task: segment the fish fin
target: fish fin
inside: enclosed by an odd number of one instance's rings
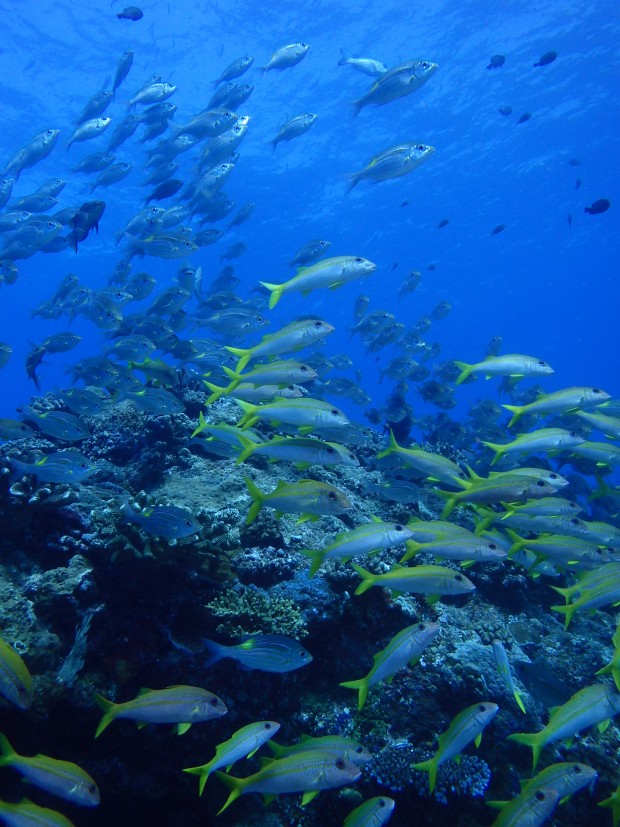
[[[358,710],[362,709],[367,699],[369,687],[368,680],[368,676],[354,681],[341,682],[339,685],[346,688],[355,689],[359,691],[358,700]]]
[[[598,730],[601,734],[605,732],[611,722],[609,718],[597,724],[597,728]]]
[[[495,455],[491,461],[491,466],[495,464],[503,455],[505,451],[506,446],[485,441],[481,441],[481,445],[482,444],[495,452]]]
[[[341,58],[338,62],[338,66],[346,65],[348,61],[348,59],[343,49],[341,47],[340,52],[342,57]]]
[[[374,575],[355,563],[351,563],[352,568],[362,577],[362,582],[358,586],[354,595],[358,595],[362,594],[374,585],[375,575]]]
[[[199,414],[199,424],[197,428],[193,432],[190,437],[193,438],[208,426],[201,410]]]
[[[521,693],[517,690],[515,689],[513,693],[514,695],[515,700],[521,711],[525,714],[526,714],[526,710],[523,702]]]
[[[12,761],[17,755],[17,754],[4,734],[0,734],[0,766],[5,766],[10,765]]]
[[[303,793],[301,804],[302,807],[307,805],[309,803],[319,794],[320,790],[314,790],[308,791]]]
[[[455,385],[459,385],[463,383],[468,377],[475,366],[474,364],[470,364],[455,360],[453,360],[455,365],[459,368],[461,372],[455,381]]]
[[[506,801],[493,800],[484,802],[490,807],[494,809],[502,809],[510,802]]]
[[[104,714],[100,721],[95,734],[95,739],[99,736],[115,718],[117,704],[96,693],[94,699],[97,704]]]
[[[213,665],[221,659],[226,657],[225,649],[222,645],[208,639],[203,639],[202,643],[209,655],[204,665],[207,668]]]
[[[269,304],[269,309],[272,309],[276,306],[284,292],[284,285],[281,285],[264,282],[261,281],[260,284],[269,290],[271,293]]]
[[[180,735],[184,734],[191,728],[192,724],[190,723],[178,723],[176,726],[177,734]]]
[[[479,748],[482,738],[482,733],[480,733],[475,737],[474,742],[476,748]]]
[[[430,594],[426,596],[425,601],[427,605],[431,607],[435,605],[440,599],[440,595],[438,594]]]
[[[552,605],[550,609],[564,615],[565,615],[564,631],[567,630],[578,607],[579,606],[575,603],[571,604],[561,605]]]
[[[256,518],[261,508],[265,496],[249,477],[244,477],[244,481],[248,489],[248,491],[253,501],[244,524],[249,525]]]
[[[245,779],[236,778],[216,770],[214,774],[232,791],[222,808],[218,811],[218,815],[228,808],[243,792],[245,785],[244,783]]]
[[[436,781],[438,766],[436,756],[426,761],[412,764],[411,768],[419,771],[428,772],[429,776],[429,790],[431,794],[434,790]]]
[[[541,744],[540,733],[515,733],[508,736],[509,740],[531,747],[533,754],[533,765],[532,770],[535,771],[539,759],[543,744]]]
[[[265,806],[269,806],[276,798],[276,794],[272,793],[268,794],[264,794],[263,797],[263,802]]]

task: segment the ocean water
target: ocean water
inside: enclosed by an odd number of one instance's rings
[[[151,144],[140,143],[142,127],[116,151],[116,160],[133,163],[133,172],[119,184],[89,192],[96,175],[72,174],[72,167],[89,153],[103,151],[131,96],[155,74],[176,85],[174,123],[183,123],[207,106],[217,77],[232,60],[250,54],[255,63],[238,81],[256,87],[236,112],[251,119],[225,192],[238,206],[255,201],[252,218],[186,259],[133,258],[132,273],[146,269],[158,282],[152,297],[127,311],[146,310],[153,297],[174,283],[180,266],[201,267],[205,285],[229,262],[240,282],[236,292],[242,299],[256,298],[259,281],[282,283],[294,274],[287,264],[300,247],[314,238],[332,242],[327,256],[359,255],[377,264],[371,277],[330,291],[284,295],[274,310],[264,310],[271,332],[300,316],[318,316],[336,327],[322,352],[348,354],[354,368],[329,374],[354,380],[371,400],[362,406],[343,396],[325,395],[354,421],[376,429],[367,440],[368,456],[385,436],[386,402],[395,385],[380,372],[401,351],[393,343],[374,353],[351,330],[355,300],[366,294],[369,312],[387,310],[408,329],[444,301],[452,311],[421,336],[435,353],[424,363],[431,371],[446,360],[481,361],[492,337],[502,337],[502,353],[530,354],[553,365],[554,375],[534,380],[547,392],[580,385],[600,387],[614,400],[620,397],[617,326],[620,303],[620,263],[617,84],[620,19],[613,0],[550,2],[441,1],[429,4],[323,1],[312,2],[148,2],[139,21],[117,19],[123,3],[0,0],[1,168],[40,131],[61,130],[52,154],[21,173],[8,206],[55,177],[68,180],[52,212],[100,197],[106,205],[99,229],[73,249],[19,259],[16,283],[0,285],[0,339],[14,351],[3,369],[0,417],[18,417],[33,397],[70,387],[70,369],[78,360],[102,355],[109,334],[85,318],[50,320],[33,314],[69,272],[90,290],[104,290],[128,246],[115,237],[143,205],[151,188],[141,184]],[[147,680],[196,683],[224,693],[236,720],[206,738],[205,762],[217,744],[250,719],[240,712],[250,696],[265,692],[262,711],[278,720],[279,695],[301,695],[309,708],[317,694],[329,700],[334,681],[326,664],[309,689],[295,673],[242,684],[216,688],[195,665],[186,681],[182,669],[158,668],[175,650],[150,640],[151,624],[122,613],[112,626],[117,634],[125,621],[132,647],[150,646],[151,658],[124,680],[110,668],[111,651],[88,651],[85,684],[55,710],[48,685],[41,683],[37,715],[28,719],[25,753],[43,752],[98,768],[106,779],[101,810],[65,810],[76,824],[295,824],[331,826],[362,800],[323,794],[305,809],[263,810],[258,798],[215,819],[224,791],[211,779],[203,801],[187,803],[187,776],[177,790],[169,774],[202,759],[175,744],[168,755],[169,733],[154,742],[94,753],[71,727],[71,704],[79,703],[79,726],[96,726],[97,710],[87,702],[88,688],[127,699]],[[382,106],[366,106],[355,118],[353,104],[374,80],[340,61],[342,51],[351,57],[371,57],[392,67],[415,57],[434,62],[440,67],[420,90]],[[492,824],[494,812],[464,797],[443,804],[408,789],[399,810],[399,793],[378,781],[365,787],[364,796],[393,794],[397,802],[392,824]],[[432,157],[407,176],[376,184],[363,180],[347,195],[347,174],[361,170],[378,152],[409,141],[434,146]],[[98,90],[109,89],[123,51],[134,50],[133,66],[105,114],[113,123],[101,136],[65,147],[84,105]],[[581,669],[559,668],[574,689],[587,685],[605,662],[614,613],[607,613],[600,639],[581,626],[574,651],[587,652]],[[151,570],[146,578],[129,565],[123,574],[135,582],[137,613],[142,589],[150,590],[147,613],[167,599],[165,629],[180,612],[184,632],[193,631],[191,613]],[[526,748],[515,769],[505,737],[516,728],[503,719],[486,759],[497,779],[491,798],[512,797]],[[611,824],[611,814],[595,806],[618,782],[617,767],[594,763],[606,786],[553,824]],[[455,406],[446,411],[455,423],[465,424],[468,407],[477,400],[509,401],[497,378],[448,389]],[[84,337],[76,350],[46,356],[37,371],[40,393],[26,374],[25,363],[33,344],[66,329]],[[403,395],[412,412],[411,436],[424,439],[443,409],[422,398],[422,383],[412,382]],[[35,564],[37,576],[60,565],[45,538],[61,534],[56,511],[35,517],[43,560]],[[570,480],[589,518],[615,523],[618,504],[588,505],[587,496],[596,483],[592,473]],[[260,69],[276,49],[300,40],[311,47],[298,66],[264,73]],[[287,119],[306,111],[318,114],[307,134],[272,148],[270,142]],[[53,600],[38,620],[48,619],[66,655],[80,611],[65,619]],[[525,599],[522,605],[499,601],[503,621],[541,623],[540,607]],[[2,514],[10,528],[9,552],[26,544],[5,490]],[[479,443],[489,435],[468,425],[460,459],[480,459]],[[177,178],[190,182],[202,143],[178,157]],[[116,572],[97,581],[101,602],[113,615]],[[424,710],[439,717],[427,735],[444,729],[458,709],[439,703]],[[0,710],[0,725],[19,749],[17,713]],[[232,503],[244,486],[216,464],[207,473],[226,481]],[[355,645],[360,618],[348,614],[341,643]],[[410,271],[421,272],[420,287],[401,299],[398,291]],[[296,711],[285,734],[297,738],[310,719]],[[358,635],[366,654],[382,648],[366,626]],[[20,625],[7,600],[0,621],[17,635]],[[318,542],[344,528],[332,519],[329,527],[301,540]],[[113,479],[133,498],[142,487],[120,473]],[[238,241],[247,246],[241,257],[222,262],[222,252]],[[584,209],[600,198],[611,201],[609,211],[591,216]],[[14,780],[2,777],[0,795],[18,801]],[[213,598],[207,576],[195,596],[196,605]],[[495,603],[480,581],[481,613]],[[410,737],[395,712],[394,739]],[[331,735],[339,715],[350,719],[355,703],[325,724]],[[587,760],[587,747],[581,746],[562,760]],[[463,697],[472,704],[481,697],[464,682]],[[533,65],[551,49],[558,57],[547,65]],[[501,68],[487,69],[490,57],[505,55]],[[178,488],[178,505],[197,504]],[[327,631],[337,636],[333,602]],[[617,730],[612,730],[607,750],[618,750]],[[171,458],[160,482],[174,474]],[[388,623],[392,635],[407,623]],[[382,510],[382,518],[405,519]],[[226,228],[229,218],[208,227]],[[375,750],[385,747],[374,732]],[[259,332],[241,346],[256,344]]]

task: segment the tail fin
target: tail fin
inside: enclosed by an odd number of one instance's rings
[[[514,695],[515,700],[517,704],[523,713],[526,714],[526,710],[523,702],[521,693],[519,691],[515,689],[513,693]]]
[[[183,769],[183,772],[200,776],[199,777],[199,796],[202,796],[206,782],[211,772],[211,768],[215,759],[215,758],[206,764],[200,766]]]
[[[369,687],[368,678],[365,677],[358,680],[342,682],[338,685],[348,688],[354,689],[359,691],[358,700],[358,710],[362,709],[367,699]]]
[[[272,309],[276,306],[284,292],[284,286],[282,285],[264,282],[261,281],[260,284],[272,292],[271,293],[269,304],[269,309]]]
[[[193,438],[207,427],[207,424],[202,411],[199,414],[199,424],[197,428],[193,432],[190,437]]]
[[[429,773],[429,789],[431,794],[434,790],[436,781],[438,767],[437,758],[434,757],[426,761],[412,764],[412,768],[417,770],[427,772]]]
[[[230,346],[226,346],[225,349],[234,355],[239,357],[239,361],[236,367],[236,372],[239,373],[246,367],[252,356],[253,348],[243,349],[245,348],[238,348]]]
[[[567,630],[569,626],[578,607],[574,602],[573,604],[561,605],[555,605],[551,606],[552,610],[565,615],[564,629]]]
[[[506,446],[489,442],[483,441],[482,440],[482,444],[495,452],[495,455],[490,464],[493,465],[502,457],[505,451]]]
[[[251,404],[239,399],[234,399],[242,410],[243,410],[244,414],[237,424],[237,427],[244,429],[253,425],[257,420],[255,413],[258,406]]]
[[[258,446],[258,443],[254,442],[245,435],[240,433],[237,438],[243,447],[243,449],[235,461],[237,465],[243,462],[251,456]]]
[[[222,645],[208,639],[203,639],[202,642],[209,656],[205,662],[205,667],[207,668],[213,665],[226,656],[225,649]]]
[[[112,702],[97,693],[94,699],[97,704],[104,713],[104,714],[100,721],[95,734],[95,739],[106,729],[116,716],[116,710],[118,705]]]
[[[10,765],[17,754],[4,734],[0,734],[0,766],[6,766]]]
[[[217,815],[219,815],[231,805],[243,792],[246,785],[247,779],[236,778],[220,771],[215,771],[215,775],[229,788],[231,789],[231,793],[222,808],[218,811]]]
[[[354,563],[351,564],[354,570],[362,577],[362,581],[357,588],[354,595],[361,595],[374,585],[375,583],[376,576]]]
[[[347,186],[345,190],[345,196],[349,194],[355,187],[360,179],[358,173],[351,173],[346,175],[347,179]]]
[[[538,762],[543,745],[541,744],[540,733],[516,733],[508,736],[508,739],[527,746],[531,747],[533,751],[533,771],[535,770]]]
[[[345,53],[343,49],[341,47],[340,52],[342,57],[341,58],[338,62],[338,66],[340,66],[347,65],[348,61],[348,58]]]
[[[457,386],[461,384],[468,378],[472,371],[475,366],[474,364],[470,364],[455,360],[454,359],[454,363],[461,371],[455,382]]]
[[[521,417],[525,411],[525,406],[519,406],[504,404],[500,407],[502,407],[509,411],[513,414],[508,424],[508,427],[512,427]]]
[[[389,447],[380,452],[377,456],[377,459],[380,459],[390,455],[395,452],[400,448],[394,436],[392,429],[390,429],[389,443]]]
[[[248,489],[248,491],[253,500],[253,502],[246,518],[245,524],[248,525],[254,521],[260,510],[265,496],[249,477],[244,477],[244,481]]]
[[[404,556],[400,559],[399,563],[403,565],[410,559],[417,554],[420,549],[423,548],[422,544],[416,542],[412,540],[408,540],[405,544],[407,550]]]
[[[203,380],[203,384],[212,392],[205,402],[206,406],[211,404],[218,400],[221,396],[225,394],[227,389],[223,387],[218,386],[210,382]]]

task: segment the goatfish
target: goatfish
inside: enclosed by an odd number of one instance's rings
[[[306,347],[316,345],[336,329],[332,325],[320,319],[311,318],[295,321],[272,333],[264,335],[260,342],[251,348],[239,348],[228,346],[224,349],[240,358],[235,371],[241,372],[250,360],[275,356],[296,351]]]
[[[325,442],[318,439],[306,437],[276,437],[264,442],[255,442],[246,438],[244,433],[240,433],[238,438],[243,448],[236,461],[238,465],[255,454],[268,457],[271,462],[281,460],[296,463],[298,468],[305,468],[315,464],[327,466],[341,465],[352,466],[358,466],[359,462],[353,453],[346,447],[333,442]]]
[[[240,795],[253,792],[263,793],[265,803],[269,803],[278,795],[284,793],[303,792],[302,807],[313,800],[321,790],[338,787],[353,783],[360,778],[361,772],[357,766],[343,756],[336,756],[331,752],[319,750],[309,750],[276,760],[263,759],[261,769],[256,773],[245,778],[236,778],[218,771],[214,774],[230,789],[231,793],[222,808],[218,811],[218,815],[228,808]]]
[[[382,827],[390,818],[395,806],[395,801],[385,796],[379,796],[367,800],[350,812],[345,819],[342,827]]]
[[[398,178],[410,173],[428,159],[435,151],[434,147],[418,143],[405,143],[390,148],[373,157],[365,167],[357,172],[348,175],[348,186],[345,194],[349,194],[359,181],[366,180],[377,183]]]
[[[375,521],[360,525],[355,528],[337,535],[329,546],[322,549],[304,549],[300,552],[312,560],[309,577],[314,575],[327,559],[338,559],[345,563],[352,558],[362,555],[370,554],[389,547],[399,545],[412,537],[412,531],[406,526],[396,523]]]
[[[454,364],[458,366],[461,372],[455,381],[455,385],[460,385],[472,374],[482,374],[488,379],[494,376],[521,378],[528,376],[543,376],[555,373],[548,363],[535,357],[518,354],[507,354],[496,356],[489,356],[478,363],[470,364],[454,360]]]
[[[99,791],[96,784],[90,775],[77,765],[71,762],[60,760],[39,754],[32,757],[27,757],[17,754],[4,735],[0,733],[0,767],[5,766],[13,767],[28,781],[41,789],[65,799],[77,805],[91,807],[97,806],[100,800]]]
[[[246,374],[237,373],[224,366],[223,371],[231,381],[226,388],[214,390],[205,402],[208,406],[219,399],[223,395],[233,395],[236,388],[243,382],[258,387],[262,385],[271,384],[286,386],[290,384],[302,384],[315,380],[318,376],[317,372],[308,365],[292,360],[278,360],[265,364],[258,365]]]
[[[208,691],[194,686],[176,685],[161,690],[141,689],[136,699],[120,703],[114,703],[100,695],[95,695],[96,702],[104,713],[95,733],[96,738],[117,718],[124,718],[136,721],[140,727],[150,724],[175,724],[179,735],[185,733],[193,723],[207,721],[227,714],[227,707],[219,697]]]
[[[32,678],[27,667],[19,655],[7,642],[0,638],[0,694],[21,709],[27,709],[32,705],[33,691]]]
[[[580,409],[594,407],[610,399],[610,395],[598,388],[586,387],[572,387],[546,394],[542,394],[531,403],[524,405],[501,405],[513,414],[507,426],[512,427],[524,414],[563,414],[571,412],[579,413]]]
[[[305,435],[318,428],[341,428],[348,425],[349,421],[342,411],[329,403],[308,397],[287,399],[277,399],[273,402],[263,405],[253,405],[237,399],[237,403],[245,413],[237,424],[241,429],[252,428],[259,420],[266,420],[271,423],[281,423],[296,426],[300,434]],[[191,435],[194,436],[200,431],[200,427]]]
[[[493,639],[492,644],[493,654],[497,671],[503,682],[505,687],[514,697],[517,704],[523,713],[526,713],[521,694],[515,687],[509,660],[505,647],[502,641],[498,639]]]
[[[612,794],[612,795],[600,802],[598,802],[598,806],[608,808],[612,810],[612,819],[613,827],[617,827],[620,822],[620,783]]]
[[[275,634],[256,634],[247,637],[239,644],[229,646],[205,639],[203,643],[209,653],[209,657],[205,665],[209,667],[226,657],[237,661],[243,669],[254,669],[267,672],[282,673],[293,671],[312,662],[312,656],[299,642],[287,636]]]
[[[610,662],[595,673],[597,675],[607,675],[611,674],[618,689],[620,692],[620,621],[619,621],[615,632],[612,638],[612,643],[614,647],[614,651]]]
[[[532,778],[520,781],[522,793],[527,793],[531,794],[543,788],[555,790],[559,795],[562,804],[575,793],[586,786],[594,784],[598,776],[597,771],[587,764],[576,762],[558,762],[547,767]],[[506,808],[510,802],[489,802],[491,806]]]
[[[299,268],[295,276],[282,284],[277,284],[260,281],[261,285],[271,292],[269,304],[270,309],[276,306],[280,299],[285,293],[300,292],[305,295],[318,288],[328,288],[333,290],[353,280],[367,277],[375,271],[376,265],[367,259],[357,256],[341,256],[322,260],[311,266]]]
[[[575,432],[560,428],[543,428],[519,436],[511,442],[503,444],[498,444],[482,441],[482,444],[494,451],[495,455],[491,462],[492,466],[505,455],[516,453],[524,453],[528,454],[572,449],[586,440]]]
[[[184,772],[199,776],[199,795],[202,795],[207,780],[210,774],[221,767],[225,767],[228,773],[236,761],[246,757],[250,758],[279,731],[280,724],[273,721],[259,721],[245,726],[236,731],[228,740],[217,745],[214,757],[208,762],[200,766],[185,768]]]
[[[442,595],[451,595],[466,594],[475,590],[475,585],[461,573],[449,568],[431,565],[408,567],[396,564],[385,574],[373,574],[356,564],[352,563],[354,569],[363,579],[355,591],[355,595],[362,594],[373,586],[388,588],[392,591],[393,598],[403,593],[415,593],[428,595],[427,601],[433,603]]]
[[[438,748],[434,756],[426,761],[412,764],[413,769],[428,772],[430,793],[434,791],[438,768],[444,763],[452,758],[457,758],[465,747],[473,740],[476,746],[479,746],[484,728],[489,724],[496,714],[499,708],[497,704],[489,702],[479,702],[464,709],[453,718],[447,730],[437,737]]]
[[[608,439],[620,439],[620,418],[608,415],[598,412],[593,412],[580,410],[576,410],[575,414],[581,418],[587,424],[603,433]]]
[[[443,559],[461,561],[463,565],[471,565],[475,562],[496,562],[504,559],[508,556],[507,552],[492,541],[486,538],[481,538],[474,534],[464,535],[446,536],[422,543],[410,540],[406,543],[407,549],[406,553],[399,562],[403,564],[420,552],[427,553]]]
[[[457,504],[465,503],[480,504],[478,503],[509,502],[525,500],[551,495],[558,490],[541,479],[509,474],[498,479],[492,478],[485,479],[481,478],[472,480],[466,489],[456,492],[450,492],[437,489],[433,492],[447,501],[441,516],[442,520],[446,519]]]
[[[374,655],[372,668],[365,677],[353,681],[341,682],[339,686],[358,690],[358,710],[362,709],[367,698],[369,688],[386,679],[390,681],[396,672],[403,668],[408,664],[412,666],[417,663],[423,652],[432,642],[438,634],[440,626],[436,623],[422,622],[403,629],[392,638],[385,648]]]
[[[567,566],[574,571],[580,568],[594,568],[603,563],[615,561],[609,558],[609,553],[584,539],[567,535],[544,535],[531,539],[524,539],[507,527],[506,531],[513,543],[509,555],[523,548],[527,548],[539,556],[549,560],[555,565]]]
[[[501,811],[491,827],[538,827],[544,823],[552,813],[560,798],[560,793],[552,787],[542,786],[535,789],[524,790],[508,802],[488,802],[490,806],[501,806]]]
[[[322,516],[337,515],[352,509],[352,505],[345,493],[329,484],[313,480],[301,480],[295,483],[286,483],[280,480],[275,489],[267,494],[259,490],[250,478],[243,477],[253,501],[245,521],[246,526],[252,523],[264,505],[276,509],[276,519],[285,513],[300,513],[298,523],[309,520],[316,521]]]
[[[547,725],[537,733],[515,733],[508,736],[509,740],[532,747],[533,756],[533,771],[536,767],[542,750],[547,745],[556,741],[569,739],[581,731],[596,725],[601,733],[605,731],[611,719],[620,712],[620,695],[611,684],[601,683],[588,686],[574,694],[568,701],[554,710]]]
[[[342,756],[357,766],[361,766],[372,759],[372,755],[362,744],[351,738],[338,735],[330,735],[315,737],[302,734],[298,742],[287,746],[271,741],[268,745],[274,756],[279,759],[304,752],[319,750],[332,753],[336,756]]]
[[[60,813],[51,809],[42,807],[24,799],[19,803],[13,804],[0,800],[0,819],[9,827],[75,827],[70,820]]]
[[[402,460],[404,466],[414,468],[429,479],[441,481],[448,485],[457,485],[456,480],[466,480],[466,474],[456,463],[440,454],[429,452],[419,448],[405,448],[398,444],[391,428],[390,430],[389,447],[377,454],[377,460],[395,454]]]
[[[593,610],[604,606],[620,604],[620,563],[612,562],[596,568],[593,573],[597,575],[597,580],[587,588],[581,580],[578,587],[579,597],[575,600],[565,605],[552,605],[551,609],[565,616],[565,630],[567,630],[574,615],[579,609]],[[566,594],[566,590],[561,590],[557,587],[552,587],[556,591]],[[605,569],[604,573],[601,577],[601,571]]]

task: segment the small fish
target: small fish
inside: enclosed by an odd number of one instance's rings
[[[401,202],[400,207],[403,208],[409,206],[410,202],[409,199],[405,199]]]
[[[513,110],[512,111],[512,107],[507,105],[502,105],[504,106],[499,107],[499,112],[502,116],[507,117],[511,115]]]
[[[226,67],[214,83],[216,87],[221,83],[233,80],[241,76],[246,72],[247,72],[254,62],[254,58],[249,56],[245,56],[235,60]]]
[[[473,739],[477,747],[480,743],[483,731],[495,716],[499,708],[497,704],[488,702],[479,702],[461,711],[451,722],[447,730],[438,737],[438,749],[434,756],[429,760],[411,765],[414,770],[429,772],[429,786],[431,794],[435,786],[438,768],[447,761],[458,756]]]
[[[296,137],[300,136],[309,130],[316,120],[318,115],[312,113],[306,113],[294,117],[285,122],[280,128],[277,135],[271,142],[274,151],[278,144],[283,141],[289,141]]]
[[[437,228],[442,228],[446,227],[449,223],[449,219],[445,218],[447,219],[443,219],[437,224]]]
[[[148,533],[160,537],[170,540],[175,540],[188,537],[200,532],[201,526],[186,509],[175,506],[156,506],[139,512],[132,508],[129,504],[125,504],[121,509],[124,517],[131,522],[136,523]]]
[[[296,513],[301,514],[297,522],[303,522],[308,520],[315,521],[324,516],[340,514],[353,508],[346,494],[330,484],[312,480],[304,480],[294,483],[286,483],[280,480],[275,489],[266,495],[249,478],[245,476],[244,480],[253,501],[245,521],[246,526],[252,523],[263,506],[276,509],[276,517],[283,513]]]
[[[26,419],[34,421],[41,432],[52,437],[69,442],[80,441],[88,437],[90,433],[87,427],[78,418],[71,414],[61,411],[52,410],[42,413],[28,411]]]
[[[546,394],[541,394],[533,402],[523,405],[502,405],[502,407],[511,412],[512,416],[507,427],[512,427],[523,415],[530,414],[546,415],[551,414],[579,413],[584,409],[594,407],[610,399],[610,395],[599,388],[577,386],[568,388]]]
[[[560,793],[554,787],[540,787],[529,790],[523,790],[510,801],[498,803],[502,808],[498,817],[493,823],[492,827],[538,827],[546,821],[552,813],[560,799]],[[498,806],[497,802],[487,802],[492,806]]]
[[[532,117],[531,113],[528,112],[524,112],[519,118],[518,117],[517,124],[521,124],[527,122]]]
[[[591,206],[587,207],[584,207],[584,212],[588,214],[599,214],[603,213],[607,211],[611,205],[611,203],[608,199],[602,198],[604,199],[599,199],[593,202]]]
[[[408,665],[413,666],[419,659],[424,651],[432,642],[439,632],[440,627],[437,623],[421,622],[408,627],[402,630],[393,637],[384,649],[378,652],[373,658],[373,665],[367,675],[358,680],[343,682],[339,685],[359,691],[358,706],[359,711],[363,708],[370,688],[386,679],[390,680],[396,672]]]
[[[126,50],[121,57],[117,66],[112,89],[113,97],[116,91],[127,76],[133,63],[134,53],[132,50]]]
[[[547,725],[537,733],[516,733],[508,736],[509,740],[532,747],[533,770],[535,770],[543,748],[547,745],[556,741],[570,739],[579,732],[596,725],[603,732],[611,719],[620,712],[620,695],[610,683],[600,683],[588,686],[577,692],[565,703],[554,710]]]
[[[493,55],[490,59],[489,63],[486,68],[489,70],[500,68],[504,65],[505,61],[505,55]]]
[[[175,724],[179,735],[184,734],[193,724],[219,718],[227,713],[227,707],[217,695],[198,687],[182,685],[178,685],[159,690],[142,689],[135,699],[121,703],[114,703],[99,695],[95,695],[95,701],[104,713],[95,733],[95,739],[118,717],[136,721],[138,725],[155,724]]]
[[[78,345],[82,341],[82,337],[76,334],[69,332],[50,335],[40,346],[44,350],[48,353],[56,353],[69,351]]]
[[[327,288],[333,290],[353,280],[368,277],[376,270],[376,264],[364,258],[352,256],[341,256],[322,260],[312,266],[300,268],[295,276],[282,284],[276,284],[260,281],[261,285],[271,292],[269,304],[270,309],[274,308],[285,293],[294,292],[301,292],[305,294],[319,288]]]
[[[210,656],[205,665],[208,668],[224,658],[230,658],[237,661],[243,669],[253,669],[266,672],[283,673],[293,671],[309,664],[313,659],[311,654],[297,641],[290,637],[274,634],[255,634],[245,638],[242,643],[228,646],[209,640],[202,640]]]
[[[25,423],[17,420],[6,418],[0,418],[0,440],[9,441],[26,438],[34,436],[36,432]]]
[[[216,770],[217,777],[232,791],[222,808],[218,812],[218,816],[226,809],[241,795],[246,793],[257,792],[269,797],[283,793],[303,792],[302,806],[313,800],[321,790],[334,788],[353,783],[360,778],[361,772],[355,764],[343,757],[319,749],[306,751],[283,758],[265,762],[259,771],[245,778],[236,778]]]
[[[13,470],[20,474],[31,474],[44,482],[69,483],[80,483],[92,475],[96,470],[96,465],[81,453],[73,450],[63,450],[45,456],[41,459],[33,463],[26,463],[10,457],[9,462]]]
[[[382,827],[390,818],[395,806],[395,801],[385,796],[379,796],[367,800],[350,812],[345,819],[342,827]]]
[[[390,589],[394,596],[404,593],[415,593],[428,595],[431,602],[435,602],[439,595],[451,595],[468,594],[475,590],[475,585],[461,573],[446,567],[430,565],[408,567],[396,564],[385,574],[374,574],[353,563],[351,565],[362,578],[361,582],[354,593],[359,596],[372,587],[377,586]]]
[[[96,784],[89,774],[76,764],[39,754],[33,757],[25,757],[16,753],[4,735],[0,734],[0,766],[9,766],[17,770],[25,779],[41,789],[65,799],[79,806],[94,807],[98,805],[100,800],[99,791]]]
[[[554,51],[549,51],[542,55],[533,65],[535,67],[539,67],[543,66],[548,65],[556,60],[558,53]]]
[[[602,801],[598,802],[598,806],[599,806],[611,809],[613,827],[617,827],[620,822],[620,785],[619,783],[612,795]]]
[[[438,453],[426,451],[420,448],[406,448],[398,444],[391,428],[390,431],[389,447],[378,453],[377,460],[394,454],[398,456],[404,466],[413,468],[429,478],[441,481],[448,485],[457,485],[459,480],[466,480],[466,474],[456,463]]]
[[[338,62],[338,66],[348,65],[362,73],[375,78],[379,77],[389,70],[386,64],[376,60],[368,58],[351,58],[346,55],[343,49],[340,49],[342,58]]]
[[[490,234],[492,235],[496,235],[502,232],[506,229],[507,224],[499,224],[492,230]]]
[[[16,183],[21,172],[26,168],[30,168],[50,154],[54,148],[60,134],[60,130],[54,129],[48,129],[43,132],[38,134],[32,141],[18,152],[11,160],[4,170],[3,175],[5,180],[12,174]]]
[[[354,117],[367,105],[381,106],[410,94],[422,87],[438,68],[438,64],[425,60],[411,60],[394,67],[379,77],[368,91],[359,99],[354,102]]]
[[[493,653],[497,671],[501,678],[505,687],[514,697],[517,704],[523,713],[526,713],[521,694],[515,687],[509,660],[505,647],[502,641],[495,638],[492,642]]]
[[[0,818],[9,827],[74,827],[73,823],[62,814],[51,809],[42,807],[24,799],[19,803],[13,804],[0,800]]]
[[[217,745],[214,757],[204,765],[183,769],[187,773],[199,776],[199,795],[202,795],[207,780],[211,772],[225,766],[228,772],[240,758],[252,757],[260,747],[274,737],[280,728],[280,724],[273,721],[261,721],[249,724],[236,731],[228,740]]]
[[[577,178],[575,182],[575,189],[579,189],[580,188],[582,183],[581,180],[582,179]]]
[[[133,21],[137,21],[143,18],[143,13],[141,9],[135,6],[127,7],[116,15],[118,19],[128,20]]]
[[[527,376],[545,376],[554,373],[553,369],[545,361],[528,355],[516,354],[508,354],[499,356],[488,356],[482,361],[473,365],[455,360],[455,364],[462,370],[454,384],[461,385],[470,375],[481,374],[487,378],[494,376],[522,377]]]
[[[289,267],[297,266],[301,267],[310,265],[317,261],[320,257],[326,253],[327,249],[331,246],[331,242],[324,240],[315,240],[309,242],[299,249],[293,258],[289,263]]]
[[[183,187],[184,183],[181,179],[168,179],[157,186],[148,196],[145,200],[144,204],[147,205],[152,201],[160,201],[169,198],[174,195]]]
[[[422,144],[406,143],[394,146],[380,153],[371,160],[364,169],[348,175],[348,183],[347,194],[362,180],[367,180],[376,183],[394,179],[410,173],[428,159],[435,151],[434,147]]]
[[[283,47],[273,53],[267,64],[262,67],[264,73],[275,68],[278,71],[297,65],[306,55],[310,47],[307,43],[295,43]]]
[[[106,130],[109,126],[111,122],[111,118],[107,117],[100,117],[89,120],[79,125],[74,131],[67,144],[67,150],[74,142],[81,142],[95,138]]]
[[[21,709],[25,710],[31,706],[33,697],[33,681],[28,669],[22,659],[12,647],[0,637],[0,694]]]
[[[280,745],[272,741],[268,744],[270,750],[278,759],[305,752],[318,750],[331,753],[337,756],[342,756],[357,766],[361,766],[373,759],[371,753],[361,744],[352,738],[338,735],[332,735],[313,737],[302,734],[299,741],[289,746]]]

